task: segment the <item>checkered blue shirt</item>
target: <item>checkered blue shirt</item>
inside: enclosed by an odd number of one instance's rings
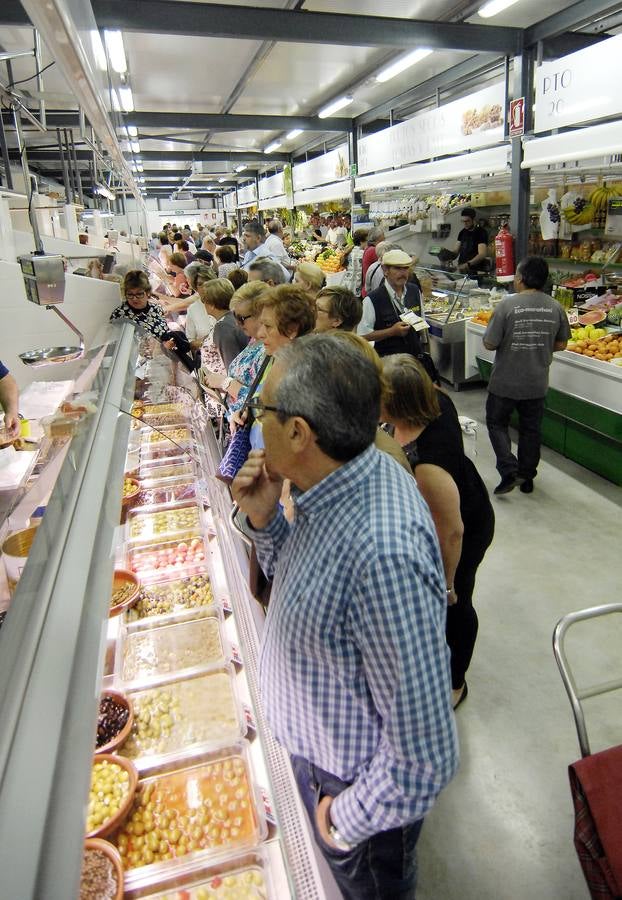
[[[305,492],[295,495],[296,519],[291,527],[279,512],[267,527],[253,534],[263,571],[275,577],[260,656],[260,679],[263,704],[272,732],[290,753],[302,756],[351,785],[332,804],[331,817],[346,840],[355,844],[376,833],[422,818],[458,768],[458,747],[450,696],[449,652],[445,640],[446,597],[442,563],[433,521],[412,477],[393,460],[373,446]]]

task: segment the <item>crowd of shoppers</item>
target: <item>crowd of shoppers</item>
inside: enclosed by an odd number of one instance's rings
[[[267,229],[247,222],[240,264],[219,277],[222,266],[234,266],[237,247],[219,235],[202,237],[214,248],[214,261],[175,259],[181,251],[172,250],[167,266],[180,268],[191,293],[185,333],[201,356],[203,384],[221,392],[232,429],[250,425],[251,453],[232,484],[233,497],[245,514],[264,574],[273,580],[261,655],[261,690],[271,730],[291,754],[295,776],[319,845],[345,898],[414,896],[416,874],[415,848],[424,817],[459,765],[453,713],[468,695],[466,677],[477,638],[478,618],[473,601],[477,572],[494,537],[495,517],[486,486],[465,451],[457,412],[449,396],[436,383],[420,333],[402,319],[407,310],[423,316],[420,290],[412,278],[413,259],[399,247],[385,244],[379,231],[352,240],[362,265],[365,238],[377,257],[379,282],[364,298],[347,286],[323,286],[323,272],[308,262],[296,267],[293,284],[279,252],[286,236],[278,220]],[[542,259],[527,258],[517,266],[516,292],[501,302],[487,328],[484,345],[497,351],[485,414],[502,481],[494,493],[505,494],[517,485],[530,494],[539,461],[540,425],[552,354],[565,347],[569,329],[563,309],[543,292],[549,270]],[[145,272],[130,271],[122,283],[123,302],[110,318],[130,320],[172,348],[175,336]],[[518,455],[512,453],[507,423],[514,408],[520,413]]]

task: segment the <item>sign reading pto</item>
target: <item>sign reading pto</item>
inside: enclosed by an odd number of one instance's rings
[[[554,61],[543,63],[536,71],[535,133],[587,122],[592,123],[596,120],[622,114],[622,93],[616,88],[622,78],[622,34]],[[607,72],[607,77],[603,79],[603,72]]]

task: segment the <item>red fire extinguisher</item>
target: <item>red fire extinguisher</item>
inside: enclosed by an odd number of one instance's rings
[[[495,238],[496,272],[496,277],[498,281],[512,281],[514,277],[514,260],[513,239],[506,221],[501,226],[498,233]]]

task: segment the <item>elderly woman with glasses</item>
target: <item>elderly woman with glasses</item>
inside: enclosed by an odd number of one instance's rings
[[[239,326],[249,338],[249,344],[231,361],[226,375],[222,373],[210,372],[205,375],[205,384],[210,388],[220,390],[227,394],[227,409],[229,418],[243,406],[249,389],[258,374],[265,355],[264,344],[256,338],[260,325],[259,319],[260,303],[270,290],[269,286],[263,282],[255,281],[241,286],[231,298],[230,307]]]
[[[142,270],[130,270],[125,274],[121,287],[121,293],[125,301],[113,310],[110,317],[110,321],[122,319],[128,320],[149,332],[159,340],[170,330],[159,305],[150,302],[152,291],[148,276]]]
[[[348,332],[355,331],[362,318],[362,301],[360,297],[356,297],[349,289],[341,286],[329,286],[321,289],[315,301],[316,311],[316,332],[323,332],[335,329]]]

